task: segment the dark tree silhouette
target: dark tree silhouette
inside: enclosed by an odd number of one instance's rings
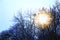
[[[21,13],[23,12],[19,12],[18,16],[14,16],[14,20],[15,24],[8,30],[4,31],[0,33],[0,40],[60,40],[60,3],[57,2],[55,6],[52,6],[54,7],[50,9],[50,11],[53,16],[53,20],[51,24],[50,26],[49,24],[49,28],[45,28],[44,30],[41,30],[41,28],[37,28],[34,22],[34,19],[31,17],[34,16],[32,12],[30,11],[28,11],[26,16]],[[43,31],[44,31],[44,32],[43,33]]]

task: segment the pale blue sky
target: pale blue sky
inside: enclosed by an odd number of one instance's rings
[[[13,16],[17,14],[18,11],[22,9],[22,11],[25,11],[29,9],[33,9],[31,10],[38,9],[43,7],[47,8],[52,7],[52,6],[55,2],[55,0],[0,0],[0,32],[9,28],[10,28],[10,27],[12,23]]]

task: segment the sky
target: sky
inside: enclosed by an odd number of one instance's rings
[[[11,26],[13,24],[13,20],[12,22],[14,15],[17,15],[18,13],[18,11],[22,10],[22,12],[25,12],[27,10],[33,10],[31,11],[36,10],[40,8],[44,8],[42,7],[49,9],[47,8],[52,7],[53,4],[54,6],[55,0],[0,0],[0,32],[5,31],[3,30],[8,30]]]

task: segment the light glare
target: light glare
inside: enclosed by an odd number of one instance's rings
[[[34,18],[34,22],[37,23],[35,24],[42,28],[46,28],[47,27],[51,24],[52,20],[51,13],[47,11],[43,10],[41,11],[39,11],[39,12],[35,14]]]

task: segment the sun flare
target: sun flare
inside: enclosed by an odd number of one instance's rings
[[[34,21],[36,24],[37,25],[41,28],[45,28],[49,26],[50,25],[52,21],[52,17],[51,13],[45,10],[41,10],[43,11],[39,11],[38,13],[34,14]]]
[[[44,14],[40,14],[38,20],[39,20],[41,24],[45,24],[48,20],[49,16],[48,18],[48,15]]]

